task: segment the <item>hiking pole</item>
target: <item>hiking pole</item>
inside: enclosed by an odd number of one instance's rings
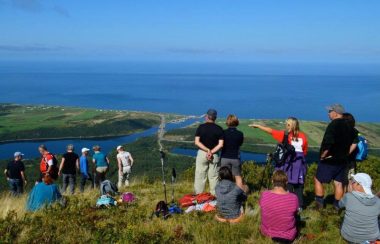
[[[166,184],[165,177],[164,166],[165,154],[161,149],[160,153],[161,157],[161,161],[162,177],[164,189],[165,201],[165,203],[167,203],[167,199]]]
[[[171,203],[174,203],[174,184],[176,180],[176,173],[175,168],[172,168],[172,176],[171,178],[172,188]]]

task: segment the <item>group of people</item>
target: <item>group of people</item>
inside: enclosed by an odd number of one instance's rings
[[[93,147],[92,161],[94,166],[94,174],[91,173],[89,161],[89,155],[90,149],[85,147],[81,149],[81,157],[74,150],[74,145],[70,144],[66,146],[66,151],[62,156],[59,166],[58,161],[55,155],[49,152],[45,145],[40,145],[38,149],[41,155],[40,170],[40,175],[36,182],[36,186],[41,183],[45,185],[52,185],[60,176],[62,179],[62,186],[60,192],[65,193],[68,187],[70,194],[74,194],[76,184],[77,172],[80,172],[80,192],[83,192],[87,181],[90,181],[92,187],[98,185],[106,179],[106,173],[108,173],[110,161],[106,154],[101,151],[101,147],[97,145]],[[7,179],[10,189],[11,194],[16,196],[22,193],[27,181],[25,171],[25,166],[22,161],[24,154],[20,152],[14,152],[14,160],[8,163],[4,173]],[[116,158],[118,165],[118,187],[129,186],[130,174],[134,161],[132,155],[124,149],[121,145],[116,148],[117,152]]]
[[[333,205],[336,210],[346,209],[341,231],[342,237],[350,243],[359,243],[380,239],[379,227],[377,219],[380,213],[380,200],[371,191],[372,181],[369,175],[364,173],[354,174],[356,169],[356,157],[359,132],[355,128],[355,119],[350,113],[346,113],[342,105],[334,104],[326,108],[331,121],[326,129],[320,148],[320,158],[316,174],[314,178],[315,192],[315,203],[316,209],[325,209],[324,184],[334,182],[334,201]],[[244,140],[244,134],[237,129],[240,120],[234,115],[229,115],[226,121],[227,129],[223,130],[216,122],[217,116],[217,110],[209,109],[206,115],[206,121],[197,128],[195,136],[195,144],[199,149],[197,153],[194,186],[194,190],[196,194],[204,192],[206,183],[208,178],[210,190],[217,198],[217,212],[216,219],[222,222],[239,222],[243,217],[243,204],[246,199],[249,189],[244,183],[241,174],[240,148]],[[289,117],[285,122],[285,130],[278,130],[259,124],[251,124],[250,127],[259,129],[271,135],[276,142],[281,143],[286,142],[294,148],[294,155],[288,157],[284,164],[276,165],[272,177],[272,189],[261,193],[259,203],[261,210],[261,233],[279,242],[290,243],[297,237],[296,219],[298,214],[304,209],[304,187],[307,170],[306,156],[308,151],[308,142],[307,135],[301,131],[299,121],[293,117]]]
[[[345,216],[341,229],[341,233],[344,239],[352,243],[359,243],[376,240],[380,237],[378,219],[380,212],[380,199],[371,192],[372,181],[369,175],[364,173],[354,174],[356,166],[355,155],[358,142],[358,132],[355,128],[355,118],[350,114],[345,112],[343,106],[336,104],[327,107],[329,117],[331,121],[327,127],[320,148],[320,158],[316,174],[314,178],[315,194],[315,205],[317,209],[325,208],[324,189],[324,184],[334,182],[334,201],[333,205],[336,210],[346,208]],[[209,109],[205,117],[206,121],[197,128],[195,135],[195,144],[199,149],[197,153],[194,183],[194,190],[195,194],[203,193],[208,178],[210,191],[217,199],[217,221],[235,223],[240,221],[244,215],[243,203],[246,201],[249,190],[242,177],[242,165],[240,155],[240,149],[244,141],[244,134],[238,130],[239,120],[235,115],[229,115],[226,120],[227,130],[216,124],[217,110]],[[248,125],[252,128],[261,130],[269,134],[279,143],[286,143],[294,148],[294,153],[286,159],[282,165],[275,165],[275,169],[272,175],[272,188],[261,193],[259,203],[261,210],[261,233],[279,242],[290,243],[297,237],[296,216],[304,209],[304,187],[307,170],[306,156],[308,151],[308,142],[307,135],[300,130],[300,124],[297,118],[289,117],[285,122],[285,130],[279,130],[258,124]],[[92,161],[95,168],[93,176],[89,168],[89,148],[82,148],[80,158],[74,151],[74,145],[68,145],[59,165],[55,156],[47,150],[46,146],[42,145],[38,148],[42,156],[40,168],[42,182],[36,184],[29,199],[32,210],[40,207],[32,201],[41,201],[34,192],[54,192],[50,199],[58,199],[62,196],[53,181],[62,176],[62,187],[61,192],[65,192],[69,186],[70,194],[75,192],[76,172],[79,171],[81,176],[80,191],[84,191],[86,181],[90,180],[94,185],[104,181],[110,165],[110,159],[101,150],[100,146],[93,146]],[[23,153],[15,152],[13,161],[8,163],[5,173],[12,193],[16,195],[22,193],[23,187],[27,182],[25,174],[25,167],[22,161]],[[117,146],[118,177],[118,187],[129,185],[129,178],[134,161],[130,153],[125,151],[123,146]]]

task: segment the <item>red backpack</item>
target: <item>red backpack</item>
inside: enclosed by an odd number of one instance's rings
[[[179,201],[180,206],[183,208],[198,204],[200,204],[204,203],[208,201],[212,201],[216,199],[216,197],[211,194],[212,193],[201,193],[197,195],[189,194],[184,195]]]

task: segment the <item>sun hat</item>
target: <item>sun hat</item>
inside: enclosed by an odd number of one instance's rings
[[[358,173],[356,174],[352,174],[351,176],[353,180],[357,182],[357,183],[363,187],[364,191],[367,195],[373,195],[371,188],[372,186],[372,180],[370,176],[368,174],[364,173]]]

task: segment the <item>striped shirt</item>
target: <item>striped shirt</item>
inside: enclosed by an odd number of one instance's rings
[[[261,209],[261,226],[260,228],[263,235],[273,238],[274,237],[290,240],[294,240],[297,234],[295,215],[296,215],[298,207],[298,200],[296,195],[292,193],[282,194],[277,194],[270,191],[264,191],[261,195],[259,202]]]

